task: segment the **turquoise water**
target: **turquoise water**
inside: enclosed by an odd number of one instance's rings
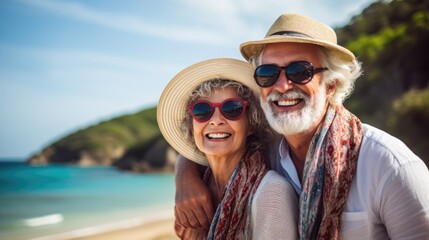
[[[52,165],[39,167],[29,166],[21,162],[0,162],[0,239],[29,239],[61,233],[100,225],[135,218],[148,218],[158,211],[171,210],[174,203],[174,178],[172,174],[136,174],[128,172],[122,172],[110,167],[97,167],[85,168],[62,165]]]

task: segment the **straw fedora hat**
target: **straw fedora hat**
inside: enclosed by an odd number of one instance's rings
[[[187,109],[187,102],[193,91],[197,86],[206,81],[216,79],[234,80],[248,87],[259,97],[259,87],[253,79],[253,68],[249,63],[240,60],[225,58],[216,58],[197,63],[186,68],[177,74],[168,84],[162,93],[157,106],[157,119],[159,128],[166,141],[177,151],[186,158],[203,165],[208,165],[206,157],[196,150],[194,145],[187,141],[184,134],[181,130],[180,126],[185,116]]]
[[[354,61],[355,57],[353,53],[347,49],[337,44],[337,37],[335,31],[327,25],[314,19],[302,15],[294,14],[283,14],[275,21],[268,31],[264,39],[260,40],[244,42],[240,46],[240,51],[246,60],[258,54],[262,51],[266,44],[275,43],[285,43],[289,42],[294,43],[302,43],[318,45],[327,49],[333,53],[336,54],[344,60],[350,62]]]

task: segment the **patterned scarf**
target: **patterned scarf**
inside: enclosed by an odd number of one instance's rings
[[[340,230],[340,223],[341,217],[356,168],[359,151],[363,134],[363,128],[359,119],[342,106],[336,108],[329,107],[323,123],[319,127],[310,145],[306,158],[303,174],[303,178],[302,191],[300,197],[300,208],[299,225],[300,239],[338,239]]]
[[[243,160],[238,165],[231,176],[227,185],[221,202],[218,206],[215,215],[211,224],[207,239],[244,239],[249,223],[249,213],[252,199],[260,182],[268,170],[267,166],[264,163],[262,155],[259,151],[252,154],[247,154]],[[209,168],[207,170],[204,177],[206,183],[211,173]]]

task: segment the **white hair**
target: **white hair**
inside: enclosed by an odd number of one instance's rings
[[[344,101],[344,100],[350,96],[354,89],[355,83],[358,78],[362,73],[361,63],[356,60],[351,61],[353,62],[346,61],[342,59],[337,55],[326,49],[322,48],[321,55],[321,62],[322,66],[325,66],[330,70],[323,72],[323,81],[329,86],[335,85],[335,91],[329,100],[330,104],[334,106],[341,105]]]

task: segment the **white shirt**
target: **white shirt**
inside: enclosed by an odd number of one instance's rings
[[[346,203],[342,217],[340,239],[429,239],[429,171],[423,161],[417,156],[403,143],[398,139],[374,127],[364,124],[364,135],[358,159],[357,168]],[[291,183],[298,195],[301,191],[301,186],[296,169],[289,155],[288,147],[284,139],[280,143],[279,151],[280,161],[273,162],[271,167],[284,176]]]

